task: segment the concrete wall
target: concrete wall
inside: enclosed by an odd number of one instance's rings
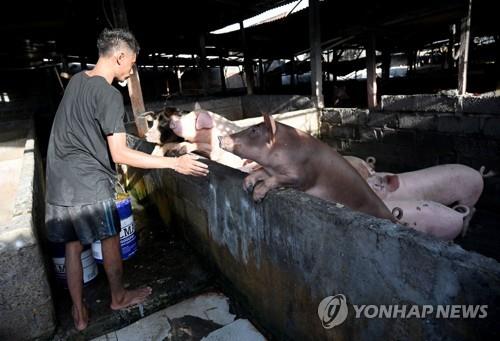
[[[284,113],[297,110],[313,108],[314,106],[309,97],[297,95],[250,95],[246,96],[242,96],[241,98],[243,113],[243,118],[245,118],[261,116],[263,112],[273,115],[273,114]]]
[[[433,95],[416,95],[412,96],[383,96],[381,104],[383,111],[372,111],[349,108],[326,109],[321,119],[322,139],[336,147],[338,151],[363,156],[377,156],[377,167],[384,170],[401,171],[447,163],[463,163],[478,169],[483,165],[490,169],[500,170],[500,97],[480,99],[469,97],[463,98]]]
[[[433,166],[438,164],[455,163],[465,164],[479,170],[481,166],[485,166],[487,171],[494,171],[497,175],[485,179],[485,187],[479,205],[494,212],[500,212],[500,129],[500,97],[459,97],[432,95],[414,95],[412,96],[382,96],[382,111],[372,111],[349,108],[326,109],[321,116],[321,136],[324,141],[333,146],[341,153],[355,155],[362,157],[375,156],[377,160],[376,170],[380,171],[403,172]]]
[[[55,329],[55,321],[54,310],[46,270],[45,263],[38,240],[38,232],[43,223],[44,192],[43,185],[43,169],[40,156],[35,141],[32,121],[24,122],[20,121],[12,129],[24,129],[28,132],[23,157],[19,187],[15,196],[15,204],[12,219],[0,226],[0,339],[9,340],[27,340],[39,337],[49,337]],[[1,177],[12,176],[14,174],[0,174]]]
[[[456,340],[477,339],[491,339],[498,331],[497,323],[500,316],[500,264],[492,259],[467,251],[452,243],[444,243],[410,229],[346,209],[293,190],[272,191],[261,204],[254,204],[241,187],[244,174],[238,171],[208,161],[211,172],[207,178],[194,178],[180,175],[168,170],[148,171],[143,178],[149,196],[157,205],[164,221],[181,230],[202,256],[217,268],[238,294],[240,301],[259,323],[279,339],[309,340],[444,339]],[[409,305],[470,304],[489,305],[486,319],[377,319],[355,318],[352,304],[404,304]],[[348,304],[348,316],[344,323],[332,329],[324,329],[318,317],[318,305],[322,299],[335,294],[345,294]]]
[[[284,113],[291,111],[306,109],[314,107],[311,101],[308,97],[295,95],[248,95],[246,96],[240,96],[220,98],[201,98],[197,100],[188,97],[168,100],[161,105],[157,101],[151,105],[146,105],[148,110],[158,110],[165,106],[177,107],[183,110],[193,111],[198,104],[202,109],[210,110],[231,120],[238,120],[247,118],[260,116],[264,112],[271,114]]]
[[[315,136],[319,135],[320,131],[320,127],[319,124],[320,122],[318,110],[314,108],[310,109],[306,109],[277,114],[272,115],[274,119],[282,123],[303,131]],[[262,115],[257,117],[249,118],[235,121],[236,124],[241,127],[247,127],[261,123],[263,120]]]

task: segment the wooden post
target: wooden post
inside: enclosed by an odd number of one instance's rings
[[[87,62],[87,57],[85,56],[81,56],[80,59],[81,66],[81,70],[87,70],[88,67]]]
[[[147,130],[147,123],[145,118],[138,117],[139,115],[145,112],[145,107],[143,99],[138,70],[136,64],[133,67],[133,73],[128,80],[127,84],[133,112],[138,133],[142,138]],[[111,7],[113,20],[116,27],[128,29],[128,23],[127,16],[124,4],[124,0],[111,0]]]
[[[377,106],[377,94],[376,71],[376,65],[375,42],[375,36],[372,32],[368,38],[366,49],[366,55],[367,57],[366,61],[367,65],[367,84],[368,106],[369,109],[375,109]]]
[[[264,77],[263,62],[261,58],[259,58],[259,85],[261,93],[264,91],[265,84],[264,79]]]
[[[386,49],[385,49],[382,52],[382,79],[387,80],[390,78],[391,55],[390,50]]]
[[[225,71],[225,62],[224,64],[223,53],[221,49],[219,56],[219,67],[221,86],[221,91],[226,93]]]
[[[179,65],[179,60],[176,54],[174,57],[174,60],[176,60],[176,63],[174,67],[174,71],[178,82],[179,92],[179,93],[181,96],[183,92],[182,83],[182,74],[178,65]]]
[[[290,61],[290,81],[291,89],[294,89],[295,87],[295,68],[294,55],[292,55]]]
[[[496,57],[495,61],[496,77],[496,83],[495,94],[496,96],[500,96],[500,45],[497,41],[496,46]]]
[[[201,71],[201,78],[203,96],[208,94],[208,74],[206,58],[206,54],[205,35],[204,33],[200,33],[199,38],[200,52],[200,56],[199,63]]]
[[[455,52],[454,48],[455,42],[456,26],[457,25],[453,24],[449,26],[449,33],[448,52],[446,57],[447,65],[447,69],[449,70],[453,70],[454,68],[455,61],[454,56]]]
[[[247,95],[252,95],[254,92],[254,79],[252,62],[246,40],[246,36],[242,20],[239,24],[240,26],[242,44],[242,48],[244,55],[244,66],[245,78],[247,90]]]
[[[322,83],[321,47],[320,28],[320,17],[318,0],[310,0],[309,5],[309,26],[310,48],[311,78],[311,85],[312,99],[316,108],[320,109],[324,107]]]
[[[469,53],[470,27],[471,23],[471,6],[472,0],[469,0],[468,12],[466,17],[462,19],[461,23],[460,52],[459,60],[458,81],[458,94],[463,95],[466,93],[467,81],[468,53]]]

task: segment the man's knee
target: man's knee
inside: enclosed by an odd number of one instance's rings
[[[103,248],[115,248],[120,245],[120,237],[118,234],[101,240],[101,244]]]

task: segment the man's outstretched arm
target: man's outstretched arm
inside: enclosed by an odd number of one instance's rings
[[[202,162],[196,161],[199,157],[191,154],[187,154],[180,157],[168,157],[149,155],[149,154],[134,150],[128,147],[126,143],[126,133],[116,133],[107,136],[107,140],[112,158],[115,163],[124,164],[132,167],[149,169],[154,168],[170,168],[182,174],[198,176],[204,176],[208,174],[208,166]]]

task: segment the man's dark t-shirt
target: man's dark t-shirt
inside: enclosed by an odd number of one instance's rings
[[[106,135],[125,132],[123,120],[124,110],[122,94],[102,77],[98,76],[89,77],[85,72],[80,72],[71,78],[57,111],[52,128],[47,155],[47,202],[54,205],[71,206],[91,204],[114,197],[114,187],[116,171],[108,149]]]

